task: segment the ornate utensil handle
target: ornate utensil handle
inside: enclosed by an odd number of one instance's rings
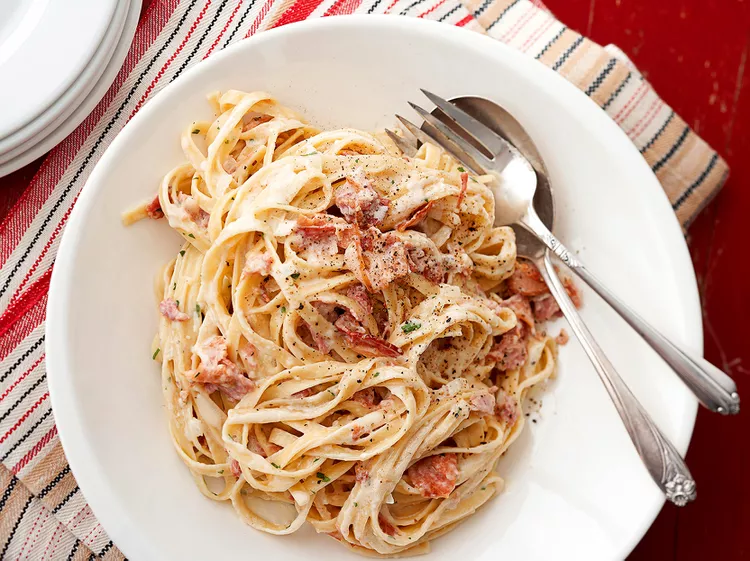
[[[649,324],[631,308],[616,296],[583,265],[544,225],[533,211],[524,217],[521,224],[549,248],[575,273],[605,300],[671,367],[705,407],[713,411],[726,415],[739,413],[740,401],[735,382],[725,373],[704,359],[690,354],[677,346]]]
[[[579,340],[610,396],[638,452],[651,476],[669,500],[679,506],[683,506],[696,498],[695,484],[683,459],[673,445],[663,434],[617,373],[585,325],[559,279],[550,258],[549,249],[543,257],[536,259],[535,262],[561,309],[573,332]]]

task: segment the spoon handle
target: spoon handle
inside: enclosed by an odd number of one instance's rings
[[[650,474],[670,502],[682,507],[696,498],[695,484],[686,464],[674,446],[662,433],[616,371],[585,325],[558,277],[550,258],[549,250],[535,262],[570,326],[591,361],[615,406],[636,449]]]
[[[629,306],[616,296],[582,264],[544,225],[536,214],[528,213],[520,223],[551,250],[574,272],[607,302],[671,367],[705,407],[713,411],[726,415],[739,413],[740,401],[735,382],[725,373],[704,359],[693,355],[678,347],[648,323]]]

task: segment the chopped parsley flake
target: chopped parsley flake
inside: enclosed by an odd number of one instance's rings
[[[323,473],[321,472],[317,472],[316,475],[317,478],[323,482],[330,482],[330,478]]]
[[[355,502],[354,505],[356,507],[358,507],[358,502]]]
[[[458,171],[462,173],[466,171],[465,170],[463,167],[459,166],[458,169]]]
[[[157,356],[160,352],[160,348],[157,348],[153,354],[152,356],[152,360],[155,360]]]
[[[286,312],[286,307],[282,306],[281,309],[280,308],[282,314],[285,314]]]
[[[315,458],[313,463],[318,463],[316,462],[320,461],[320,458]]]
[[[278,464],[271,462],[271,464],[274,468],[279,469],[280,469],[280,466]]]
[[[378,372],[377,372],[373,375],[373,377],[377,377],[381,374]]]
[[[197,302],[195,307],[196,313],[200,314],[201,312],[201,308],[199,304]]]
[[[179,252],[181,256],[184,256],[185,254],[185,250],[180,250],[180,252]]]
[[[407,322],[401,326],[403,332],[406,333],[410,333],[422,327],[421,323],[410,321]]]
[[[188,237],[195,239],[195,237],[191,232],[190,234],[189,232]]]
[[[296,280],[297,279],[300,277],[300,273],[298,272],[297,272],[290,275],[291,278]]]
[[[192,130],[192,134],[198,134],[200,133],[200,129],[198,128]]]

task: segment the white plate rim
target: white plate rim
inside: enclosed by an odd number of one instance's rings
[[[158,114],[162,103],[168,101],[169,93],[211,61],[230,56],[235,51],[256,43],[315,27],[325,29],[359,22],[374,25],[410,27],[415,25],[438,34],[461,34],[464,42],[473,42],[473,47],[496,48],[499,56],[522,58],[538,66],[529,72],[537,74],[537,80],[555,86],[557,95],[572,101],[572,111],[587,114],[624,150],[623,156],[646,165],[638,151],[622,131],[591,99],[560,75],[537,61],[533,61],[514,49],[485,35],[433,21],[386,15],[348,15],[338,17],[307,20],[266,31],[229,47],[191,68],[175,81],[165,86],[123,129],[97,164],[87,182],[71,215],[58,252],[58,258],[62,263],[72,254],[76,239],[86,234],[77,226],[78,216],[84,216],[92,203],[94,190],[86,187],[97,184],[100,176],[104,177],[111,160],[139,121],[152,118]],[[60,438],[80,487],[95,514],[115,542],[128,557],[137,558],[146,555],[148,550],[131,535],[133,528],[127,513],[114,501],[105,476],[84,459],[94,456],[88,443],[78,437],[84,427],[75,411],[76,396],[66,390],[66,374],[61,365],[66,354],[64,344],[65,293],[72,280],[72,271],[66,271],[64,267],[55,267],[52,276],[47,309],[46,342],[48,381],[52,405],[57,421]],[[683,303],[693,319],[688,329],[692,349],[702,354],[703,333],[697,284],[689,252],[676,217],[670,212],[672,218],[665,217],[683,241],[672,249],[679,253],[675,260],[680,262],[682,279],[691,289],[692,299]],[[639,542],[653,522],[664,502],[663,498],[644,512],[641,528],[633,529],[631,540],[618,557],[625,558]],[[684,420],[684,432],[675,445],[684,457],[693,432],[698,401]],[[665,205],[671,209],[671,205],[652,172],[654,185]],[[58,356],[61,360],[48,360]]]

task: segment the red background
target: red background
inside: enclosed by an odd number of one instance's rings
[[[703,303],[706,357],[737,379],[741,396],[750,396],[750,345],[743,319],[750,313],[750,291],[746,289],[750,266],[745,246],[750,196],[750,67],[745,68],[750,48],[750,3],[746,0],[545,0],[549,8],[564,22],[601,44],[614,43],[626,52],[669,104],[728,160],[732,171],[727,185],[690,228],[688,238]],[[750,411],[729,419],[701,410],[687,460],[699,486],[699,501],[681,510],[668,504],[630,558],[635,560],[672,559],[703,561],[707,559],[750,560],[750,537],[744,537],[750,526],[750,477],[746,476],[749,456],[743,442],[750,426]],[[37,161],[0,181],[0,222],[20,195],[42,162]]]

